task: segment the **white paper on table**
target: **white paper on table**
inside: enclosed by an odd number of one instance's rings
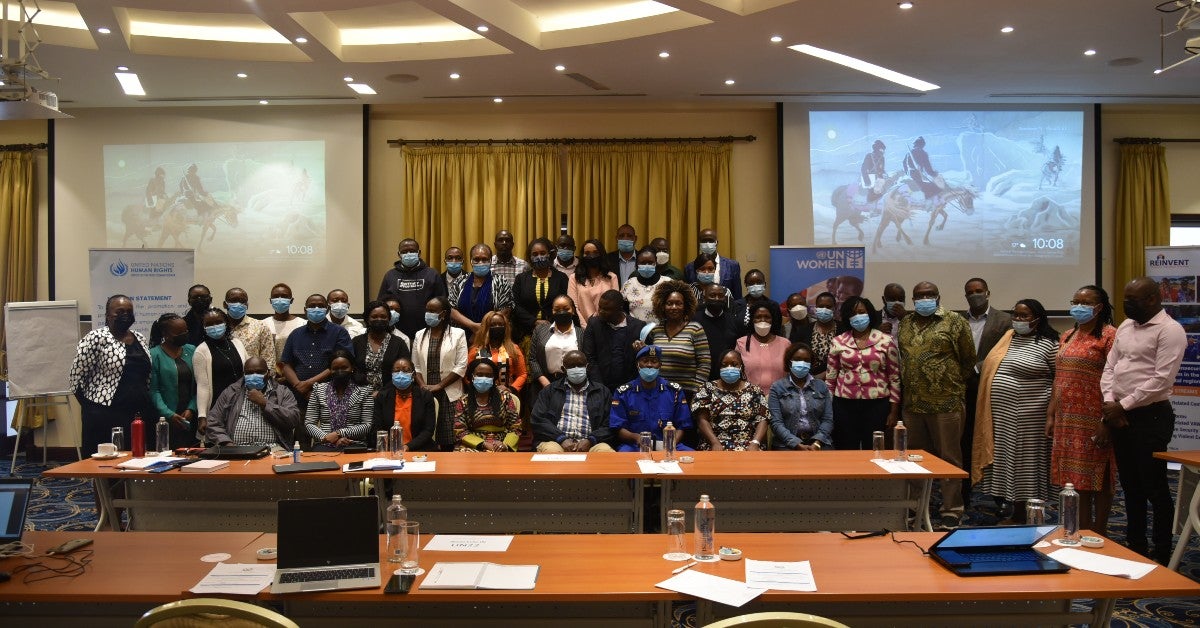
[[[202,594],[212,594],[217,593],[224,594],[255,595],[271,584],[274,578],[276,568],[276,564],[235,564],[219,563],[196,585],[189,590],[193,593]]]
[[[928,474],[932,472],[922,467],[919,463],[908,461],[884,460],[876,459],[871,461],[879,466],[889,473],[922,474]]]
[[[436,472],[436,461],[426,461],[420,462],[410,461],[406,461],[403,468],[393,470],[393,473],[421,473]]]
[[[656,461],[639,459],[637,463],[642,474],[649,474],[653,475],[664,474],[682,474],[683,470],[677,461]]]
[[[141,470],[149,467],[166,463],[186,460],[182,457],[149,455],[142,458],[135,458],[119,463],[118,468],[124,469]]]
[[[1159,565],[1152,563],[1146,563],[1118,558],[1074,548],[1063,548],[1047,554],[1048,557],[1074,568],[1092,572],[1132,579],[1140,579]]]
[[[654,585],[658,587],[736,607],[740,607],[762,594],[766,589],[749,587],[746,583],[712,575],[693,570],[688,570]]]
[[[385,457],[373,458],[362,461],[362,466],[355,469],[350,469],[350,463],[343,464],[342,471],[347,473],[373,471],[376,470],[397,470],[407,465],[404,461]]]
[[[746,583],[748,587],[791,591],[816,592],[817,588],[809,561],[784,562],[780,561],[765,561],[746,559],[745,563]]]
[[[512,535],[457,535],[437,534],[425,546],[425,551],[463,551],[502,552],[507,551],[513,539]]]
[[[531,456],[531,461],[552,462],[581,462],[586,461],[587,454],[581,453],[556,453],[552,454],[536,453]]]

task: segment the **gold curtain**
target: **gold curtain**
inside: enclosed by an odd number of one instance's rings
[[[480,242],[492,245],[496,232],[503,228],[512,232],[517,256],[524,256],[523,244],[540,236],[556,237],[560,221],[561,175],[559,149],[553,146],[518,145],[482,146],[451,145],[447,146],[403,146],[404,202],[402,216],[407,235],[417,239],[427,260],[438,268],[444,252],[449,246],[460,246],[469,258],[469,247]]]
[[[4,303],[35,300],[36,296],[35,270],[37,218],[35,204],[35,169],[33,155],[31,151],[7,151],[0,154],[0,242],[4,246],[0,256],[0,292]],[[0,374],[7,379],[6,344],[3,311],[0,309]]]
[[[568,230],[579,244],[589,237],[597,237],[610,246],[617,228],[627,222],[637,230],[639,247],[660,236],[668,238],[673,252],[672,263],[680,268],[692,260],[698,248],[698,230],[705,228],[717,229],[721,255],[736,258],[730,173],[730,144],[708,145],[692,143],[648,144],[576,145],[567,148],[568,195],[567,204]]]
[[[1169,245],[1171,217],[1165,147],[1160,144],[1122,144],[1120,148],[1119,174],[1116,195],[1116,264],[1112,300],[1120,321],[1123,317],[1122,296],[1124,287],[1129,280],[1146,274],[1144,247]]]

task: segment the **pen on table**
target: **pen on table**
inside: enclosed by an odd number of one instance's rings
[[[694,561],[681,567],[677,568],[672,571],[673,574],[678,574],[698,564],[698,561]]]

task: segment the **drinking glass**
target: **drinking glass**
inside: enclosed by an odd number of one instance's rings
[[[1029,499],[1026,503],[1026,523],[1032,525],[1045,525],[1045,505],[1043,500],[1039,499]]]
[[[880,460],[884,459],[885,441],[885,433],[882,431],[874,431],[872,435],[873,447],[873,460]]]
[[[654,446],[653,435],[651,432],[641,432],[639,438],[639,450],[641,459],[648,460],[653,460],[652,451]]]
[[[124,427],[113,427],[111,431],[111,441],[115,446],[118,452],[123,451],[124,449]]]
[[[375,449],[377,453],[383,454],[389,451],[389,432],[381,430],[376,432],[376,444]]]
[[[667,512],[667,524],[668,546],[664,558],[671,561],[685,561],[690,560],[691,554],[686,547],[685,535],[686,515],[683,510],[674,509]]]
[[[405,521],[400,526],[400,534],[397,548],[400,553],[400,569],[397,571],[403,575],[416,575],[420,573],[419,561],[420,543],[419,522]]]

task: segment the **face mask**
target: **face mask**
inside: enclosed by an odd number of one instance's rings
[[[829,308],[816,307],[814,312],[815,318],[822,323],[827,323],[833,320],[834,316],[833,310]]]
[[[213,339],[219,339],[224,337],[226,332],[226,323],[221,323],[216,325],[206,326],[204,329],[207,336]]]
[[[502,327],[492,327],[488,329],[488,339],[493,344],[499,344],[504,340],[505,334],[505,329]]]
[[[986,307],[988,303],[988,297],[986,293],[974,293],[966,296],[970,308],[978,310]]]
[[[353,373],[349,371],[335,371],[331,373],[331,382],[340,387],[349,383]]]
[[[811,369],[811,365],[809,362],[797,360],[792,360],[790,367],[790,373],[799,379],[803,379],[807,377]]]
[[[557,257],[560,262],[565,265],[570,263],[574,258],[574,249],[564,249],[558,249],[557,253]]]
[[[629,253],[634,251],[635,240],[626,240],[618,239],[617,242],[618,250],[623,253]]]
[[[265,378],[264,374],[244,374],[244,380],[245,386],[250,389],[261,390],[265,389]]]
[[[1127,300],[1123,300],[1123,308],[1127,316],[1135,320],[1142,318],[1144,312],[1139,303],[1135,301]]]
[[[430,312],[426,312],[424,316],[425,322],[428,327],[435,327],[440,323],[441,319],[440,314]]]
[[[647,279],[651,278],[656,272],[657,266],[652,264],[646,265],[639,264],[637,267],[637,271],[640,276]]]
[[[801,304],[791,307],[789,310],[789,314],[793,320],[802,321],[806,319],[808,315],[808,308]]]
[[[550,267],[552,260],[549,254],[544,255],[536,255],[530,257],[530,262],[533,267],[537,269],[545,269]]]
[[[771,331],[771,323],[762,321],[754,323],[754,330],[759,336],[764,337],[768,335]]]
[[[1095,309],[1092,305],[1077,304],[1070,307],[1070,314],[1078,324],[1084,324],[1091,321],[1095,316]]]
[[[747,286],[747,294],[752,297],[756,298],[761,297],[765,294],[765,284],[754,284]]]
[[[389,310],[389,325],[394,326],[399,322],[400,318],[400,313],[393,310]]]
[[[1030,334],[1033,328],[1032,323],[1027,321],[1020,321],[1014,320],[1012,322],[1012,326],[1015,333],[1022,336]]]
[[[241,320],[247,314],[248,308],[247,304],[235,302],[233,303],[227,303],[226,306],[229,316],[236,320]]]
[[[658,377],[660,370],[659,368],[651,367],[639,367],[639,376],[641,380],[648,383],[655,381]]]
[[[887,301],[886,299],[884,300],[885,306],[885,311],[890,315],[894,309],[898,306],[903,306],[904,301]]]
[[[849,322],[850,326],[856,331],[860,332],[866,330],[870,323],[870,316],[867,314],[857,314],[850,317]]]
[[[706,309],[711,316],[717,317],[722,315],[726,309],[726,304],[724,300],[719,301],[709,301],[705,303]]]
[[[493,388],[494,384],[493,379],[489,377],[475,376],[473,379],[472,383],[475,390],[480,393],[487,393]]]
[[[414,375],[411,373],[401,371],[397,372],[393,372],[391,377],[393,385],[400,390],[405,390],[410,387],[414,380]]]
[[[288,312],[292,303],[292,299],[288,298],[284,298],[273,298],[270,300],[271,306],[274,312],[280,314]]]
[[[330,310],[335,317],[340,318],[344,318],[348,313],[350,309],[350,305],[348,303],[340,302],[335,302],[330,305]]]
[[[188,333],[183,333],[178,335],[167,338],[165,340],[166,343],[176,347],[181,347],[187,344],[188,337]]]
[[[391,327],[391,323],[389,321],[377,320],[378,319],[368,321],[367,326],[368,330],[377,333],[385,333],[389,331]]]
[[[720,378],[727,384],[732,384],[741,379],[741,369],[738,367],[722,367],[720,370]]]
[[[308,321],[315,324],[323,322],[326,318],[327,308],[316,307],[311,308],[306,308],[306,316]]]
[[[664,251],[660,251],[656,253],[656,263],[659,265],[664,265],[668,264],[670,260],[670,256],[669,252]]]
[[[475,263],[472,268],[472,272],[479,277],[487,277],[490,273],[490,263]]]
[[[600,260],[598,256],[585,256],[580,258],[581,262],[583,266],[588,268],[598,266]]]
[[[418,265],[420,261],[419,252],[405,252],[400,255],[401,264],[407,268],[412,268]]]
[[[206,309],[210,306],[212,301],[211,297],[199,297],[189,300],[189,304],[193,309],[198,311]]]
[[[566,325],[573,322],[574,318],[573,314],[569,312],[558,312],[552,314],[552,319],[556,325]]]
[[[716,242],[701,242],[699,245],[700,252],[706,255],[711,255],[715,254],[717,250],[717,246]]]
[[[582,384],[587,381],[587,367],[568,367],[566,370],[566,377],[569,383],[577,386]]]
[[[715,281],[715,273],[709,272],[696,272],[697,281],[702,284],[713,284]]]
[[[937,298],[924,298],[914,300],[914,307],[917,313],[921,316],[927,317],[933,315],[936,311],[938,307]]]
[[[446,267],[447,271],[455,275],[461,273],[463,266],[463,262],[459,261],[446,261]]]

